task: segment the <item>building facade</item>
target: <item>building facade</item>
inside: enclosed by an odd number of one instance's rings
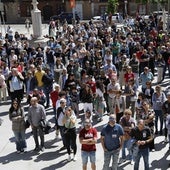
[[[31,20],[31,11],[33,7],[31,3],[32,3],[32,0],[1,0],[2,4],[3,2],[3,6],[2,9],[0,5],[0,7],[1,21],[3,17],[6,23],[24,23],[27,18]],[[108,11],[107,10],[108,0],[75,0],[76,4],[75,10],[82,20],[83,19],[90,19],[92,16],[101,15]],[[38,7],[41,11],[42,17],[43,22],[49,22],[50,16],[56,15],[62,12],[72,12],[72,8],[70,6],[70,0],[37,0],[38,2]],[[119,0],[118,12],[124,14],[126,8],[127,14],[130,15],[134,16],[138,12],[142,14],[148,14],[151,10],[156,9],[157,9],[157,4],[144,4],[136,3],[136,0]]]

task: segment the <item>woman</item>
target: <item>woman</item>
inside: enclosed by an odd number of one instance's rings
[[[9,118],[12,122],[12,128],[16,141],[16,147],[17,153],[24,152],[26,152],[26,147],[27,149],[25,138],[25,122],[24,120],[25,116],[23,108],[20,106],[20,102],[16,99],[14,99],[11,106],[9,110]]]
[[[155,134],[158,134],[158,117],[160,121],[160,135],[162,135],[163,131],[162,132],[163,126],[163,117],[164,117],[162,109],[163,104],[166,100],[166,97],[164,92],[162,92],[161,86],[157,85],[155,88],[155,91],[152,96],[153,109],[155,113]]]
[[[140,119],[143,119],[145,123],[145,125],[149,127],[151,131],[151,134],[154,136],[154,120],[155,114],[153,110],[151,109],[150,104],[149,102],[145,101],[143,101],[142,104],[142,110],[140,115]],[[154,151],[155,150],[154,141],[154,137],[153,139],[152,141],[149,145],[149,147],[151,151]]]
[[[151,105],[152,105],[152,96],[154,92],[154,88],[152,86],[152,82],[151,81],[147,81],[146,84],[146,89],[144,91],[145,97],[147,98]]]
[[[114,102],[115,100],[115,106],[114,104],[115,108],[116,117],[116,121],[118,124],[120,120],[123,115],[124,111],[126,108],[126,97],[122,95],[122,91],[120,90],[119,90],[116,95],[115,98]]]
[[[77,120],[73,110],[72,111],[71,107],[67,107],[65,110],[65,114],[63,119],[63,123],[65,127],[65,129],[64,134],[65,132],[66,146],[68,155],[68,159],[66,160],[71,161],[71,147],[73,150],[73,161],[76,161],[76,154],[77,150],[76,137],[77,137],[76,132],[76,120]]]
[[[136,102],[135,103],[136,116],[136,120],[139,120],[139,116],[141,112],[142,108],[142,102],[146,100],[147,101],[146,97],[144,93],[140,92],[138,95],[138,98]]]
[[[87,84],[83,85],[85,86],[82,90],[80,94],[80,97],[81,101],[84,105],[84,113],[88,110],[92,113],[93,111],[93,95],[92,91],[90,87],[91,86]],[[90,119],[92,120],[92,114],[91,117]]]
[[[161,54],[158,54],[158,57],[156,62],[158,75],[157,76],[157,83],[161,83],[163,79],[163,73],[165,65],[165,61]]]
[[[103,120],[104,108],[105,107],[104,100],[104,90],[105,92],[103,84],[101,81],[96,81],[96,92],[94,101],[94,105],[95,109],[98,119],[98,121],[102,121]]]
[[[4,101],[8,100],[7,99],[7,86],[5,81],[5,77],[2,73],[2,71],[0,68],[0,102],[1,102],[3,97]]]
[[[134,117],[135,111],[135,102],[137,98],[136,94],[137,92],[137,88],[135,84],[135,80],[133,79],[129,79],[127,85],[125,87],[124,93],[126,97],[126,108],[130,108],[131,106],[132,113],[132,117]]]

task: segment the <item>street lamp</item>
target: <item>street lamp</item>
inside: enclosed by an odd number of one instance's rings
[[[124,3],[125,7],[124,5],[125,11],[125,16],[127,16],[127,5],[128,1],[126,0],[124,0]]]

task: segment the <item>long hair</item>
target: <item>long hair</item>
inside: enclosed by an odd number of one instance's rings
[[[105,91],[103,83],[99,80],[97,80],[96,83],[96,88],[100,89],[104,94],[104,89]]]
[[[13,112],[15,109],[13,105],[13,103],[17,103],[17,110],[16,108],[17,112],[20,107],[21,107],[20,102],[17,98],[16,98],[12,101],[11,106],[9,110],[9,112]]]

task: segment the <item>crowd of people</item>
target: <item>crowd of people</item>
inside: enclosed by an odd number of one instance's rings
[[[26,37],[15,31],[15,35],[6,33],[5,37],[0,36],[0,102],[7,100],[7,93],[12,101],[9,111],[9,117],[12,122],[12,127],[16,140],[16,149],[18,153],[26,151],[25,130],[24,126],[25,118],[25,113],[21,105],[25,97],[29,106],[28,115],[28,120],[31,126],[35,144],[35,151],[44,150],[45,148],[44,133],[39,121],[46,119],[46,109],[52,106],[54,114],[56,136],[61,136],[63,144],[62,150],[67,148],[68,160],[71,161],[71,152],[73,152],[73,160],[76,161],[77,145],[76,121],[79,117],[84,123],[79,135],[79,140],[82,145],[81,151],[83,170],[87,169],[88,156],[90,157],[91,169],[96,170],[96,155],[97,129],[92,126],[95,119],[98,122],[103,121],[103,116],[109,115],[109,121],[101,131],[101,142],[104,153],[104,161],[103,170],[109,169],[109,165],[112,157],[112,169],[116,170],[119,164],[129,159],[131,164],[134,164],[134,170],[138,170],[140,158],[143,157],[144,161],[145,170],[149,170],[149,152],[155,150],[154,139],[157,135],[165,135],[165,143],[170,135],[170,93],[164,94],[161,85],[167,75],[170,79],[170,47],[169,34],[163,31],[163,26],[157,16],[151,16],[147,24],[139,15],[135,19],[129,18],[125,18],[122,29],[117,29],[115,23],[109,22],[94,23],[91,21],[88,23],[79,22],[75,23],[71,26],[65,22],[61,24],[57,21],[51,21],[49,25],[49,40],[44,48],[40,43],[36,46],[32,46]],[[153,80],[157,73],[157,85],[153,89]],[[79,103],[83,103],[83,112],[79,108]],[[119,159],[119,152],[122,151],[121,159]],[[128,148],[129,155],[125,154]],[[37,140],[39,134],[41,141]],[[168,75],[165,74],[168,68]]]

